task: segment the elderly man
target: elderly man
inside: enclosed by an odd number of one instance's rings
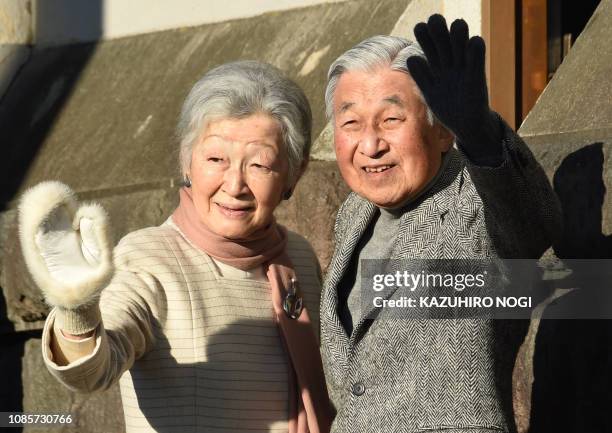
[[[391,320],[386,309],[363,310],[360,300],[360,274],[363,259],[538,258],[550,245],[559,225],[559,207],[543,171],[521,139],[489,108],[484,67],[484,43],[480,37],[469,38],[466,22],[457,19],[449,31],[443,16],[435,15],[414,29],[420,46],[401,38],[385,36],[372,37],[344,53],[330,67],[326,92],[327,114],[333,120],[336,156],[341,174],[353,191],[340,208],[335,226],[336,250],[330,266],[321,300],[322,352],[330,395],[338,413],[331,431],[348,433],[437,431],[456,432],[513,431],[511,373],[515,354],[523,334],[511,331],[506,322],[482,319],[416,320]]]

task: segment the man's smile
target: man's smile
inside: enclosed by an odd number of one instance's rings
[[[367,173],[381,173],[386,171],[394,167],[396,165],[388,164],[386,165],[366,166],[362,167],[363,170]]]

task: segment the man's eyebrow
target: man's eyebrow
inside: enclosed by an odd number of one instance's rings
[[[356,104],[353,102],[345,102],[341,104],[339,108],[339,113],[343,113],[352,107],[352,106]]]
[[[386,102],[391,104],[396,105],[402,108],[404,108],[404,104],[402,100],[397,95],[393,95],[383,99],[383,102]]]
[[[400,108],[404,108],[406,106],[398,95],[391,95],[391,96],[384,98],[383,101],[384,102],[399,106]],[[351,108],[356,103],[352,102],[345,102],[340,105],[339,110],[339,114],[343,113]]]

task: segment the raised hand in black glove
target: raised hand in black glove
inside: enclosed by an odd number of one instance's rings
[[[499,165],[502,160],[502,132],[499,117],[489,108],[485,69],[485,45],[483,39],[477,36],[469,38],[467,23],[461,19],[453,21],[449,32],[445,19],[437,13],[429,18],[427,24],[421,22],[415,26],[414,32],[417,40],[428,60],[415,56],[407,58],[407,66],[412,77],[420,89],[428,105],[436,116],[457,138],[458,144],[471,161],[477,164],[493,166]]]

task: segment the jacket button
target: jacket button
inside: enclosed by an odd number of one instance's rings
[[[365,387],[363,383],[359,382],[358,382],[354,384],[353,385],[351,391],[353,395],[358,396],[359,396],[363,395],[365,391]]]

